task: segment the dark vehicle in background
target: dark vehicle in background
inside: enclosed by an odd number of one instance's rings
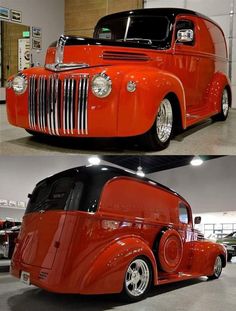
[[[216,242],[219,243],[223,244],[226,248],[227,249],[228,261],[231,261],[232,257],[235,256],[236,256],[236,230],[228,235],[222,238],[217,240]]]
[[[0,258],[6,258],[11,259],[14,249],[17,236],[18,236],[20,229],[20,227],[21,223],[19,222],[5,221],[1,223],[0,232]]]

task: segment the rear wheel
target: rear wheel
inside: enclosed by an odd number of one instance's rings
[[[212,275],[208,276],[209,279],[218,279],[220,277],[222,270],[222,260],[220,256],[217,256],[214,264],[214,271]]]
[[[138,257],[132,261],[129,265],[126,272],[124,282],[122,295],[125,300],[130,301],[138,301],[144,298],[148,292],[150,288],[152,280],[152,270],[151,265],[148,260],[143,257]]]
[[[153,150],[161,150],[167,148],[170,142],[171,137],[173,132],[173,121],[174,119],[173,114],[173,110],[171,102],[168,98],[164,98],[160,104],[160,105],[156,119],[153,125],[150,130],[141,137],[142,141],[142,144],[147,148]]]
[[[227,118],[229,113],[230,103],[230,98],[229,93],[227,89],[228,88],[225,88],[222,93],[221,102],[221,109],[220,113],[212,117],[214,121],[225,121]]]

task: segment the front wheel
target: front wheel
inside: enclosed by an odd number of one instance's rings
[[[213,279],[218,279],[220,277],[222,270],[222,260],[220,256],[217,256],[214,264],[214,271],[212,275],[208,276],[208,278],[212,280]]]
[[[129,265],[126,272],[124,282],[122,294],[122,297],[127,301],[137,301],[141,300],[145,297],[149,290],[151,285],[152,279],[152,270],[151,265],[148,260],[142,257],[138,257],[132,261]]]
[[[221,109],[220,113],[212,117],[213,120],[216,121],[225,121],[227,118],[229,113],[230,103],[230,98],[229,93],[226,87],[223,91],[221,99]]]
[[[142,141],[142,144],[147,148],[153,150],[162,150],[168,147],[173,131],[173,121],[174,119],[173,114],[173,110],[172,105],[169,99],[165,97],[160,104],[160,105],[157,116],[153,125],[150,130],[141,137]]]

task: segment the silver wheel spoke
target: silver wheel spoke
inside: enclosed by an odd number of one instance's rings
[[[149,268],[147,264],[144,260],[140,259],[137,259],[132,262],[131,263],[128,268],[126,273],[125,282],[126,290],[133,296],[139,296],[143,294],[147,288],[149,281],[150,275]]]
[[[164,99],[161,103],[160,106],[156,122],[156,127],[157,135],[160,141],[164,143],[165,142],[169,139],[172,131],[173,121],[173,113],[171,104],[169,100],[168,99]]]
[[[226,89],[225,89],[222,96],[222,109],[224,116],[227,116],[229,108],[229,102],[228,93]]]

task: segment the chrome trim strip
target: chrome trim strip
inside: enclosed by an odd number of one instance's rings
[[[49,102],[51,102],[50,97],[51,79],[52,78],[49,78],[47,84],[47,119],[48,131],[51,135],[51,128],[50,113],[51,108],[50,107],[51,103]]]
[[[75,81],[72,77],[71,93],[71,105],[70,109],[71,107],[70,112],[70,128],[72,135],[73,133],[73,126],[74,128],[73,123],[74,107],[74,85]]]
[[[81,122],[82,120],[81,125],[81,133],[84,134],[84,107],[85,109],[84,105],[85,89],[85,80],[83,76],[81,76],[82,83],[82,87],[81,102]]]
[[[36,127],[36,107],[35,103],[36,93],[35,95],[36,89],[36,75],[33,75],[32,78],[33,82],[32,80],[32,125],[35,130]]]
[[[85,68],[89,67],[89,65],[85,63],[54,63],[52,64],[46,64],[45,67],[46,69],[57,72],[70,70],[77,69]]]
[[[88,123],[87,119],[88,117],[87,110],[88,88],[88,83],[89,75],[83,74],[84,75],[80,75],[79,89],[78,100],[78,134],[88,134]]]
[[[43,96],[43,112],[42,110],[43,116],[43,129],[45,133],[46,129],[46,78],[47,77],[43,76],[43,92],[42,90]]]
[[[59,81],[58,77],[56,77],[55,84],[55,114],[54,118],[55,124],[55,130],[57,135],[59,135],[59,134],[58,127],[59,129],[58,122],[58,109],[59,101],[58,103],[59,98],[58,94],[59,86]]]
[[[85,134],[88,134],[88,98],[89,82],[89,77],[90,76],[86,75],[87,88],[86,89],[86,100],[85,109],[86,113],[85,120]]]
[[[70,106],[70,92],[71,80],[69,77],[67,85],[67,100],[66,115],[66,128],[67,132],[66,130],[67,134],[71,133],[69,131],[69,114],[70,110],[69,112]]]
[[[65,125],[66,121],[66,115],[65,113],[66,109],[65,111],[66,99],[66,91],[67,79],[64,79],[63,84],[64,91],[63,104],[63,123],[62,121],[63,125],[63,131],[64,135],[66,133],[66,129]]]
[[[81,124],[80,112],[81,110],[80,103],[81,94],[82,84],[82,80],[80,76],[79,84],[78,99],[77,98],[78,106],[78,115],[77,128],[78,134],[82,133],[80,132]]]

